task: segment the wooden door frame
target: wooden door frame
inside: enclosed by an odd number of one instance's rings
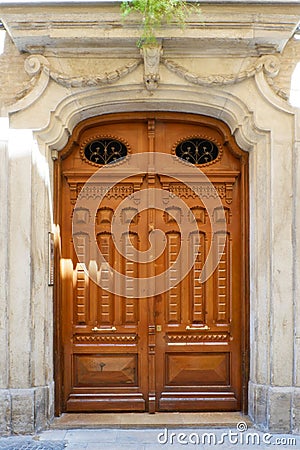
[[[242,215],[242,258],[243,262],[241,280],[242,287],[241,316],[241,326],[244,331],[241,336],[241,353],[242,365],[241,369],[242,397],[242,413],[247,414],[248,410],[248,388],[250,361],[250,316],[249,253],[249,186],[248,163],[248,153],[239,148],[228,126],[218,119],[197,114],[174,112],[146,112],[140,113],[114,113],[90,118],[78,123],[63,150],[58,153],[58,158],[54,162],[54,223],[58,225],[57,239],[55,241],[54,302],[53,312],[54,318],[54,370],[55,392],[55,415],[59,416],[62,412],[62,401],[63,379],[62,375],[63,365],[62,361],[63,353],[61,333],[61,319],[60,315],[61,307],[60,262],[60,244],[59,227],[61,223],[61,161],[75,149],[83,131],[107,123],[113,124],[122,121],[142,121],[153,117],[162,118],[168,121],[175,121],[183,123],[196,123],[200,125],[208,125],[219,130],[224,135],[225,143],[233,154],[241,160],[241,195],[242,203],[241,207]]]

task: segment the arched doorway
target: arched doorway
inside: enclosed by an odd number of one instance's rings
[[[187,114],[154,112],[117,114],[88,119],[78,125],[56,163],[56,180],[57,218],[61,231],[60,271],[57,275],[56,328],[57,353],[56,362],[57,411],[216,411],[245,409],[247,400],[248,364],[248,155],[239,149],[225,124],[212,118]],[[182,242],[178,222],[181,216],[181,211],[158,211],[153,208],[148,212],[130,215],[128,209],[121,210],[124,222],[130,221],[129,232],[122,245],[129,242],[139,250],[146,251],[149,246],[149,232],[159,227],[166,237],[166,248],[160,257],[151,264],[134,263],[126,261],[115,248],[111,234],[111,222],[115,211],[126,197],[142,190],[157,188],[179,197],[194,214],[199,232],[196,242],[189,237],[190,253],[197,247],[197,254],[191,271],[177,285],[162,293],[137,300],[130,295],[130,285],[124,285],[124,295],[118,295],[104,290],[89,279],[82,264],[78,264],[78,257],[73,246],[86,248],[88,238],[84,232],[72,235],[72,220],[85,224],[91,220],[88,209],[74,213],[75,204],[83,185],[98,168],[114,159],[117,171],[126,159],[126,154],[162,152],[196,164],[204,172],[219,194],[226,220],[226,241],[216,269],[203,285],[197,281],[211,244],[211,223],[220,219],[218,208],[210,218],[202,201],[188,188],[181,183],[158,172],[129,176],[106,193],[94,219],[98,245],[108,264],[125,275],[130,274],[138,278],[158,274],[173,264]],[[216,194],[207,185],[202,194],[206,199]]]

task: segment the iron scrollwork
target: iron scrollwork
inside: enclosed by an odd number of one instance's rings
[[[95,140],[87,144],[84,149],[84,155],[87,160],[95,164],[100,165],[105,165],[113,163],[118,161],[126,157],[127,153],[127,149],[126,145],[122,142],[118,140],[110,138],[104,138]]]
[[[199,138],[191,138],[181,142],[176,146],[175,153],[179,158],[189,162],[193,164],[201,165],[210,163],[218,158],[219,154],[219,150],[216,144],[210,140]]]

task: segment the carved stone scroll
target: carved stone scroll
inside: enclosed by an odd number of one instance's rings
[[[8,112],[16,112],[24,109],[28,107],[38,99],[43,93],[47,87],[50,79],[65,87],[79,88],[90,87],[112,84],[132,72],[141,64],[141,60],[137,60],[120,67],[110,72],[106,72],[92,76],[80,76],[82,75],[73,76],[51,70],[49,61],[42,55],[35,54],[27,57],[24,63],[24,68],[27,74],[32,77],[30,80],[16,96],[15,101],[12,105],[8,106]]]
[[[24,109],[28,107],[36,101],[43,93],[48,86],[50,73],[49,64],[48,60],[44,56],[40,55],[31,55],[24,61],[24,66],[26,73],[32,77],[31,79],[24,87],[16,96],[15,102],[7,108],[10,113],[19,111]]]

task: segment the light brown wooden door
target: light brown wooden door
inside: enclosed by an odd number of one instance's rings
[[[190,115],[160,113],[150,114],[108,116],[86,121],[78,126],[57,163],[57,218],[61,231],[61,245],[59,279],[57,290],[57,331],[58,353],[56,358],[58,411],[206,411],[239,410],[245,407],[247,374],[247,155],[238,148],[225,125],[212,119]],[[218,266],[205,283],[199,283],[198,279],[212,243],[212,221],[222,220],[220,211],[217,207],[210,218],[205,208],[205,203],[186,185],[162,172],[132,174],[126,167],[126,159],[121,151],[116,155],[115,170],[128,175],[108,191],[93,218],[88,207],[74,210],[79,193],[90,176],[100,167],[94,156],[89,161],[85,150],[90,143],[110,141],[122,143],[128,154],[158,152],[176,155],[178,146],[189,141],[198,144],[203,141],[213,144],[216,154],[209,153],[198,165],[213,184],[220,197],[226,220],[226,240],[224,248],[217,244],[218,235],[214,236],[215,258],[219,259]],[[191,271],[185,276],[173,273],[181,281],[168,291],[146,298],[133,298],[130,280],[119,287],[123,295],[108,292],[89,279],[88,273],[100,268],[92,264],[86,268],[80,261],[80,252],[86,252],[90,245],[89,237],[84,230],[87,223],[93,220],[98,246],[108,263],[101,266],[101,277],[111,277],[110,267],[125,275],[137,278],[144,278],[157,275],[172,267],[181,246],[180,222],[183,216],[181,211],[164,211],[153,208],[137,213],[121,205],[122,201],[132,194],[155,188],[165,191],[167,195],[176,195],[187,205],[196,218],[199,234],[191,233],[188,241],[189,251],[195,260]],[[116,248],[111,233],[111,225],[114,213],[121,203],[120,216],[123,223],[131,222],[127,232],[122,235],[120,245],[129,257],[132,247],[145,252],[149,247],[149,233],[157,227],[164,232],[166,247],[163,253],[152,263],[138,263],[122,256]],[[204,200],[216,194],[208,185],[201,187]],[[72,234],[72,221],[82,224],[82,230]],[[92,188],[83,195],[97,197],[100,188]],[[96,257],[90,254],[90,260],[97,261]]]

